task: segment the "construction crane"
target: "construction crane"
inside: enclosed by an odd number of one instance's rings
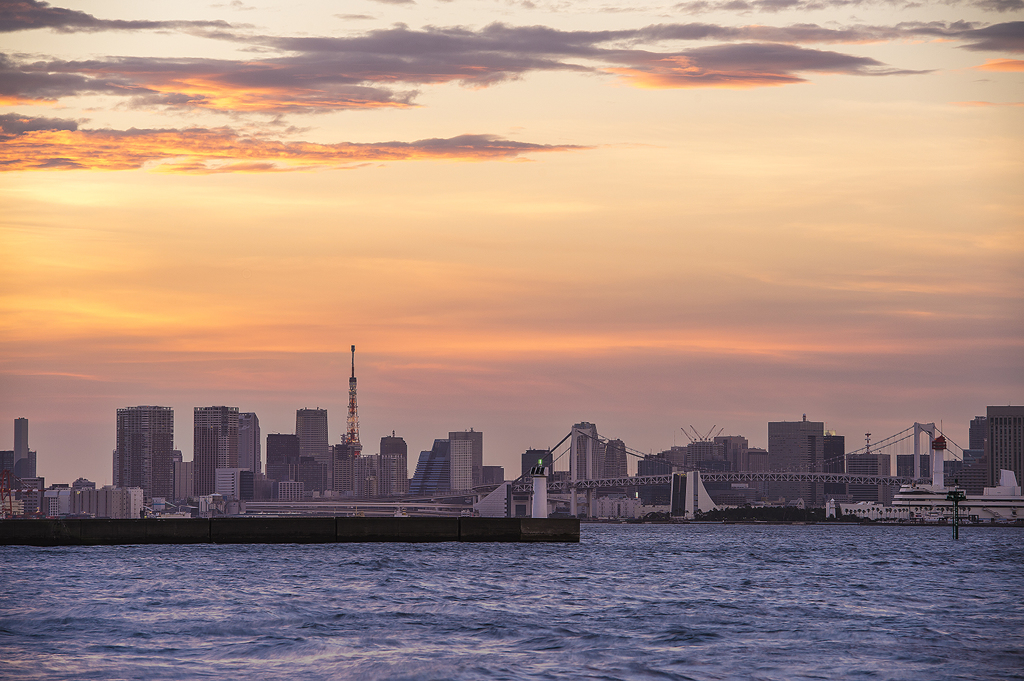
[[[691,425],[689,427],[693,434],[692,436],[685,428],[681,428],[685,435],[689,438],[691,442],[698,442],[709,441],[718,436],[724,431],[724,427],[720,428],[714,433],[716,427],[714,424],[706,434],[702,435]]]

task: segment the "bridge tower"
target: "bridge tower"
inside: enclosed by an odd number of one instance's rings
[[[921,454],[920,441],[921,434],[928,434],[929,438],[929,450],[931,450],[931,444],[935,439],[935,424],[931,423],[923,424],[915,422],[913,427],[914,429],[914,447],[912,477],[916,480],[922,477],[922,472],[920,468],[920,458]],[[933,472],[935,467],[933,460],[932,465]],[[934,456],[934,451],[931,455]]]

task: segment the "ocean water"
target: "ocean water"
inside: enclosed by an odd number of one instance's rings
[[[314,679],[908,679],[1024,679],[1024,530],[963,527],[959,541],[952,541],[950,528],[698,525],[584,525],[580,544],[382,544],[0,548],[0,679],[98,679],[291,678]]]

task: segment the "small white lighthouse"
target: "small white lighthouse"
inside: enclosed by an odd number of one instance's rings
[[[533,491],[532,518],[547,518],[548,513],[547,496],[547,471],[546,467],[542,465],[542,461],[537,463],[539,464],[531,468],[531,475],[533,483]]]

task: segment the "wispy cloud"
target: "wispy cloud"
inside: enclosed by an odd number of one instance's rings
[[[478,30],[456,27],[412,29],[400,25],[346,37],[257,36],[225,33],[219,37],[278,51],[282,55],[248,60],[123,57],[75,61],[52,60],[22,61],[0,56],[0,101],[7,104],[47,101],[84,94],[105,94],[129,97],[138,106],[192,107],[227,112],[288,112],[412,106],[416,91],[394,89],[397,84],[420,85],[456,82],[480,88],[535,72],[564,71],[617,74],[645,87],[762,86],[801,82],[807,73],[840,73],[854,75],[886,75],[908,73],[872,59],[795,45],[859,43],[922,35],[949,38],[967,32],[974,44],[997,38],[978,32],[974,25],[826,28],[815,25],[726,27],[702,23],[657,25],[614,31],[564,31],[542,26],[515,27],[496,22]],[[655,49],[666,42],[718,40],[723,44],[679,50]]]
[[[693,14],[729,11],[741,13],[776,13],[786,11],[806,12],[831,9],[853,9],[863,7],[888,7],[900,9],[916,7],[922,4],[917,0],[690,0],[674,5],[676,11]],[[1024,8],[1024,0],[946,0],[945,4],[972,6],[986,11],[999,12],[1017,11]]]
[[[91,32],[117,30],[171,30],[186,31],[198,29],[225,29],[233,27],[230,23],[218,20],[212,21],[157,21],[135,20],[114,20],[100,19],[85,12],[52,6],[48,3],[35,0],[1,0],[0,5],[0,32],[9,32],[36,29],[51,29],[63,32]]]
[[[147,167],[166,171],[192,173],[259,172],[351,167],[359,163],[419,160],[444,160],[477,161],[514,159],[532,153],[578,150],[586,147],[567,145],[548,145],[513,141],[490,135],[471,134],[406,142],[316,144],[307,142],[286,142],[258,136],[244,136],[229,128],[145,129],[113,130],[107,129],[81,130],[75,121],[8,114],[0,117],[0,170],[13,171],[59,169],[125,170]]]

